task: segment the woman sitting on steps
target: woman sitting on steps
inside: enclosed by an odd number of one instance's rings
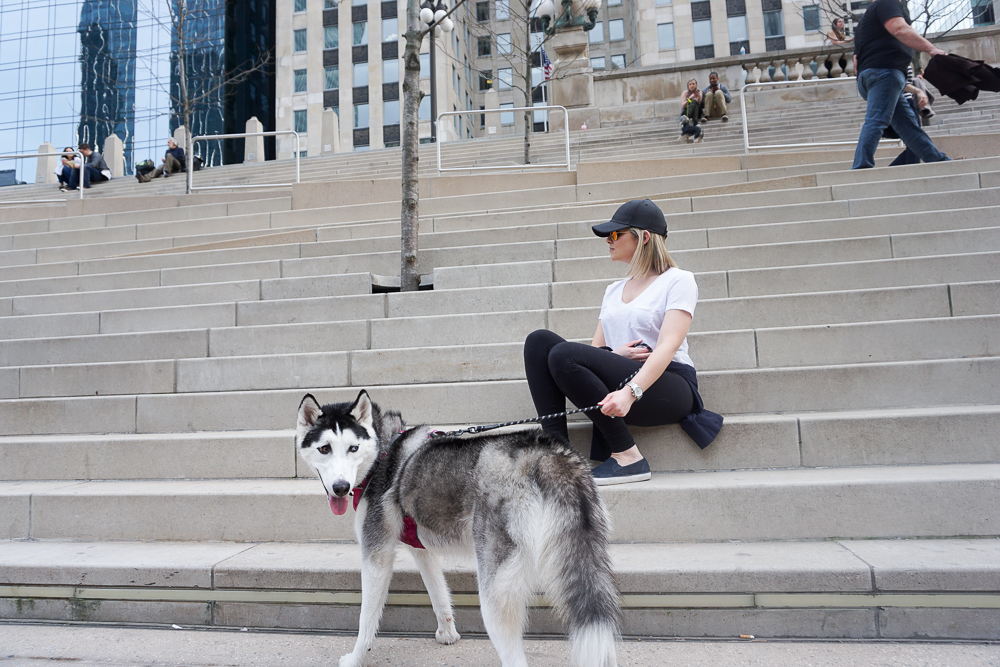
[[[549,330],[539,330],[529,334],[524,347],[525,370],[530,391],[539,417],[564,412],[566,397],[579,407],[601,405],[601,409],[586,413],[594,423],[590,458],[604,462],[593,470],[596,484],[605,485],[648,480],[652,475],[626,424],[649,426],[679,423],[702,449],[710,444],[722,426],[722,416],[704,410],[686,340],[699,294],[693,274],[676,267],[665,246],[667,227],[662,211],[649,199],[626,202],[616,212],[610,221],[593,227],[594,234],[607,239],[611,260],[628,264],[628,277],[607,287],[592,345],[567,341]],[[568,440],[567,419],[563,416],[541,421],[543,430]]]

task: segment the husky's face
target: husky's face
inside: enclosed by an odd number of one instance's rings
[[[378,452],[377,439],[373,423],[373,406],[367,393],[362,390],[353,404],[341,403],[321,407],[313,396],[307,394],[300,404],[297,423],[296,442],[299,455],[318,475],[327,493],[332,511],[338,515],[345,514],[348,504],[348,494],[360,481],[374,462]]]

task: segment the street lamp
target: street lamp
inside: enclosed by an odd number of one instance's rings
[[[439,0],[436,4],[430,0],[426,0],[421,4],[420,21],[428,27],[430,62],[431,116],[431,142],[437,142],[437,106],[436,83],[435,48],[436,37],[443,33],[451,32],[454,26],[453,21],[447,16],[448,8],[444,0]]]
[[[591,31],[596,25],[600,0],[561,0],[562,14],[556,17],[557,9],[553,0],[542,0],[536,10],[536,15],[541,16],[543,32],[551,36],[555,34],[559,28],[570,26],[582,26],[585,31]]]

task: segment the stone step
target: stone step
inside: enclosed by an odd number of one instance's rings
[[[650,482],[626,487],[603,487],[601,491],[612,517],[615,542],[835,539],[839,538],[964,537],[995,536],[1000,530],[1000,464],[944,465],[719,472],[657,473]],[[332,521],[318,479],[295,480],[123,481],[0,483],[0,499],[9,522],[2,539],[77,540],[292,541],[332,539],[353,540],[353,522],[345,517]]]
[[[993,435],[1000,426],[1000,406],[987,406],[866,410],[727,416],[723,430],[709,448],[700,450],[677,425],[632,429],[636,442],[654,472],[830,467],[869,465],[911,465],[996,462],[1000,453],[1000,443]],[[297,458],[291,430],[144,434],[76,435],[17,435],[0,437],[0,479],[7,481],[56,480],[287,478],[312,475]],[[586,457],[590,456],[591,427],[587,419],[570,421],[570,442]],[[456,430],[467,424],[437,424],[444,431]]]
[[[934,540],[845,540],[822,542],[745,542],[726,544],[613,544],[610,553],[623,608],[622,631],[626,636],[733,636],[750,633],[762,639],[779,637],[997,639],[989,604],[998,574],[996,539]],[[243,543],[8,541],[0,543],[1,584],[38,596],[31,605],[5,606],[5,616],[26,620],[129,622],[172,622],[177,625],[356,631],[361,584],[359,547],[355,544],[286,542],[249,545]],[[387,632],[433,633],[436,624],[412,557],[397,549],[392,586],[380,629]],[[456,594],[456,620],[460,633],[482,632],[473,564],[464,558],[450,558],[444,562],[448,584]],[[528,632],[563,632],[541,603],[532,612]],[[87,612],[80,603],[83,594],[90,600]],[[337,597],[324,593],[330,589],[343,592]]]
[[[529,329],[533,323],[526,312],[505,312],[498,318],[486,314],[413,318],[391,318],[370,323],[373,348],[385,339],[384,327],[400,335],[398,345],[368,350],[360,349],[332,352],[324,342],[314,343],[309,352],[278,354],[255,350],[227,349],[229,356],[216,353],[226,343],[226,329],[208,331],[211,358],[165,359],[93,364],[77,363],[54,365],[47,363],[20,367],[12,398],[26,398],[128,394],[236,391],[331,386],[364,386],[419,383],[523,379],[521,319]],[[991,315],[779,328],[765,328],[689,334],[691,353],[701,371],[811,366],[1000,356],[1000,349],[989,335],[1000,322],[1000,315]],[[486,331],[475,332],[476,326],[495,327],[504,317],[514,324],[505,341],[497,344],[469,344],[451,340],[446,336],[421,336],[426,320],[463,331],[467,339],[491,339]],[[248,338],[271,340],[270,334],[250,326]],[[573,340],[563,329],[550,323],[551,329]],[[416,332],[408,338],[400,333],[404,328]],[[338,340],[332,347],[344,349]],[[401,347],[411,341],[416,347]]]
[[[995,380],[1000,364],[995,356],[974,358],[814,366],[809,367],[702,371],[698,383],[707,408],[728,416],[781,412],[909,408],[1000,404],[1000,394]],[[305,388],[278,390],[172,393],[139,395],[14,399],[18,378],[16,369],[0,369],[0,387],[7,387],[6,400],[0,401],[0,435],[78,433],[140,433],[242,430],[268,430],[288,428],[290,416],[305,390],[313,391],[323,402],[354,400],[358,388],[309,386]],[[526,383],[522,379],[424,384],[386,385],[373,392],[373,399],[388,408],[400,410],[409,421],[441,424],[484,423],[522,419],[534,413]],[[345,335],[346,349],[358,348]]]

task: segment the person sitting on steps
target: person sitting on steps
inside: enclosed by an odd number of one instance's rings
[[[184,148],[179,147],[172,137],[167,140],[168,147],[162,160],[163,164],[142,178],[142,182],[148,182],[152,179],[162,176],[167,177],[174,173],[182,172],[186,168]]]
[[[726,85],[719,83],[718,72],[711,72],[709,76],[709,86],[704,89],[703,94],[703,108],[705,122],[714,117],[721,117],[723,122],[729,122],[727,104],[731,102],[731,95]]]
[[[88,143],[81,143],[78,149],[86,161],[82,168],[72,168],[67,189],[73,191],[77,190],[82,172],[83,176],[83,189],[89,189],[91,184],[111,180],[111,172],[104,158],[99,152],[92,151]]]
[[[687,88],[682,96],[682,114],[680,118],[681,127],[688,124],[697,124],[701,120],[702,112],[702,91],[698,89],[698,85],[696,79],[691,79],[687,84]]]
[[[566,410],[566,398],[579,407],[601,406],[585,414],[593,421],[591,459],[604,462],[592,470],[597,486],[647,480],[651,478],[650,466],[637,447],[627,425],[652,426],[677,423],[702,449],[710,444],[722,427],[722,416],[703,409],[695,370],[688,354],[687,336],[699,294],[693,273],[678,268],[666,249],[667,226],[662,211],[649,199],[629,201],[618,208],[610,221],[593,226],[594,234],[607,240],[611,260],[629,265],[628,277],[611,284],[606,290],[592,344],[569,342],[550,330],[536,330],[527,337],[524,347],[525,372],[532,399],[545,431],[568,442],[567,416],[554,416]]]

